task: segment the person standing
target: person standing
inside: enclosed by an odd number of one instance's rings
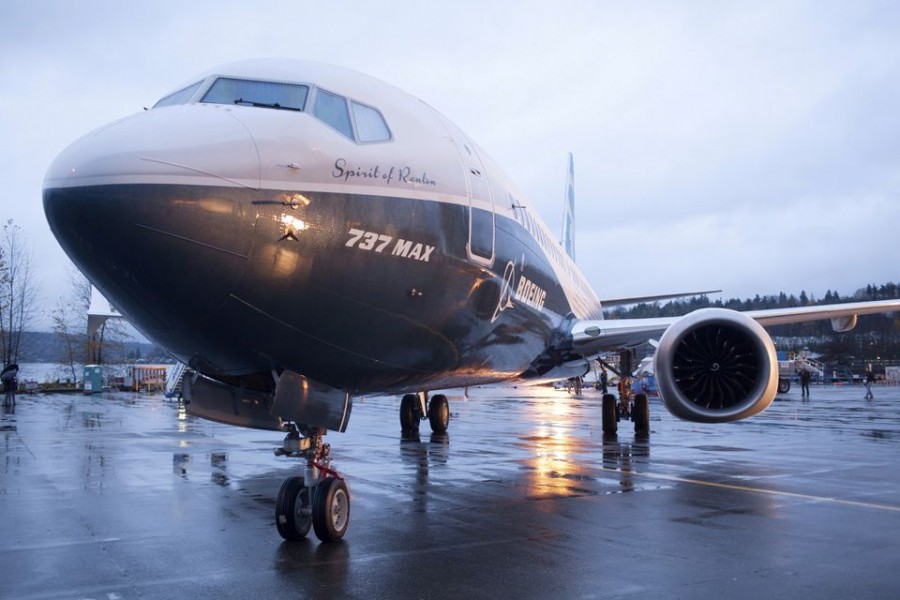
[[[4,405],[16,406],[15,397],[18,386],[17,374],[18,375],[19,368],[18,364],[13,363],[6,366],[0,374],[0,379],[2,379],[3,388],[5,396],[4,399]]]
[[[608,394],[608,375],[605,367],[601,363],[600,380],[601,390],[603,394]]]
[[[799,374],[799,380],[800,378],[802,397],[808,398],[810,393],[809,389],[809,385],[811,377],[809,370],[805,368],[801,368]]]
[[[874,398],[872,391],[872,386],[875,381],[875,376],[871,364],[868,364],[864,374],[865,380],[866,394],[865,399],[869,400]]]

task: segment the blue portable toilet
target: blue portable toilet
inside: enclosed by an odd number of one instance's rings
[[[95,392],[102,392],[102,367],[99,365],[93,364],[95,365],[85,365],[83,375],[84,388],[83,389],[85,395],[89,395]]]

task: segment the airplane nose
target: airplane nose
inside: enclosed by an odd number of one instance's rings
[[[234,115],[232,107],[211,104],[173,106],[146,111],[111,123],[84,136],[65,149],[52,163],[45,177],[44,188],[52,188],[121,183],[160,183],[239,186],[254,188],[259,187],[260,165],[254,141],[247,129]]]
[[[243,271],[251,242],[255,212],[248,197],[259,185],[259,160],[252,136],[226,107],[194,105],[154,109],[122,120],[84,136],[62,152],[49,169],[44,181],[43,204],[52,231],[70,258],[107,297],[145,333],[178,346],[179,332],[209,318],[231,291]]]

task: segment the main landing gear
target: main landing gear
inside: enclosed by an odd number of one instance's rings
[[[621,414],[622,419],[630,417],[634,424],[635,436],[649,436],[650,432],[649,419],[649,403],[647,394],[643,393],[634,394],[629,414]],[[605,435],[616,435],[620,413],[616,397],[612,394],[605,394],[602,398],[602,430]]]
[[[620,398],[618,403],[614,394],[604,394],[602,398],[602,430],[605,435],[616,436],[619,418],[629,418],[634,422],[635,435],[645,437],[650,435],[649,401],[646,393],[636,393],[632,398],[632,382],[629,375],[632,371],[634,357],[632,349],[627,349],[620,352],[618,370],[599,359],[604,366],[620,376],[619,391]]]
[[[306,458],[304,475],[293,476],[284,481],[276,501],[276,525],[279,533],[285,540],[292,541],[303,540],[312,526],[317,537],[324,542],[336,542],[342,539],[349,525],[350,507],[350,498],[347,486],[340,474],[331,469],[330,445],[323,443],[322,438],[326,432],[322,429],[310,429],[304,436],[295,424],[291,425],[282,447],[275,449],[275,455],[300,456]]]
[[[434,395],[428,403],[426,391],[418,394],[407,394],[402,397],[400,408],[400,420],[402,432],[406,434],[411,433],[418,433],[420,421],[427,418],[434,433],[445,433],[448,429],[450,417],[449,403],[447,397],[442,394]]]

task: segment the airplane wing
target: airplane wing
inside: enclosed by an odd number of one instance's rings
[[[900,298],[893,300],[826,305],[822,305],[790,308],[750,311],[743,313],[765,326],[831,319],[834,330],[838,332],[850,331],[855,323],[855,317],[859,315],[883,313],[900,311]]]
[[[705,295],[721,293],[722,290],[705,290],[707,291],[684,292],[645,296],[629,297],[610,299],[601,299],[601,306],[608,308],[614,306],[621,306],[660,301],[664,300]]]
[[[663,318],[585,320],[576,321],[571,331],[573,347],[576,351],[585,355],[594,355],[606,351],[634,346],[660,336],[671,326],[686,317],[665,317]],[[834,330],[838,332],[850,331],[856,323],[856,316],[861,315],[900,311],[900,298],[892,300],[810,306],[740,312],[763,326],[767,326],[830,319]]]

